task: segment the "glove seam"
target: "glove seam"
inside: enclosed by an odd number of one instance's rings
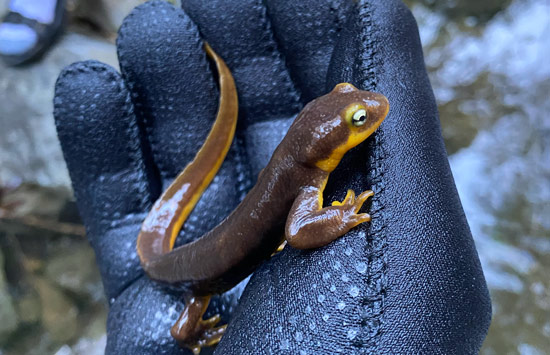
[[[387,240],[384,234],[386,223],[383,212],[384,206],[381,201],[385,188],[384,180],[386,152],[383,148],[383,132],[379,130],[374,134],[370,144],[370,168],[368,173],[371,183],[371,188],[375,193],[372,203],[371,213],[372,219],[367,236],[367,242],[365,250],[365,255],[369,272],[365,284],[361,325],[361,335],[352,345],[359,348],[365,348],[367,353],[376,353],[381,334],[381,327],[386,289],[386,259],[385,252]],[[358,4],[360,27],[360,40],[365,50],[361,52],[359,69],[363,79],[362,87],[371,91],[376,91],[378,80],[376,69],[379,65],[378,44],[374,35],[376,30],[372,16],[372,7],[366,0],[362,0]]]

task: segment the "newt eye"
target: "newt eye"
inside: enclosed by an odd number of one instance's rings
[[[367,119],[367,113],[365,109],[358,109],[353,115],[351,120],[353,125],[357,127],[364,125]]]

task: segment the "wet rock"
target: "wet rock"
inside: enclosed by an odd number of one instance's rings
[[[121,24],[125,17],[129,14],[132,9],[145,1],[143,0],[104,0],[104,6],[105,8],[113,28],[116,30]],[[179,0],[167,0],[176,6],[180,7],[181,1]]]
[[[54,355],[100,355],[104,354],[105,350],[106,342],[106,335],[104,335],[97,339],[93,340],[85,338],[79,340],[75,345],[71,347],[67,345],[62,346]]]
[[[17,312],[19,316],[21,323],[30,324],[35,324],[40,321],[42,312],[41,307],[40,297],[34,290],[30,290],[19,297],[16,302],[17,308]]]
[[[79,336],[79,340],[73,345],[66,344],[60,347],[55,354],[58,355],[99,355],[104,354],[106,343],[106,332],[105,328],[107,315],[104,309],[99,310],[101,311],[95,313],[92,319],[87,321],[87,325]]]
[[[78,330],[77,316],[78,312],[77,308],[73,301],[60,290],[48,283],[46,279],[37,278],[36,283],[37,289],[40,296],[42,311],[42,320],[43,326],[53,341],[59,343],[66,343],[74,338]]]
[[[97,300],[102,292],[100,281],[95,262],[95,255],[91,247],[82,242],[82,245],[73,250],[69,253],[65,252],[52,256],[48,261],[45,272],[46,277],[58,286],[72,292],[80,297],[86,297]]]
[[[126,14],[134,7],[140,4],[143,1],[137,0],[105,1],[73,0],[68,3],[69,13],[72,21],[80,25],[86,24],[91,25],[91,29],[107,34],[114,34],[117,30]]]
[[[5,233],[3,229],[5,226],[0,223],[0,253],[2,249],[5,256],[3,262],[3,267],[2,271],[6,284],[10,284],[10,290],[15,307],[19,320],[23,325],[36,324],[39,322],[41,313],[39,297],[32,285],[33,281],[31,270],[38,270],[40,262],[35,259],[29,259],[24,256],[21,250],[20,243],[20,238],[9,232]]]
[[[420,0],[405,0],[409,5],[417,3],[421,3],[434,12],[439,13],[457,22],[467,17],[475,18],[478,22],[485,22],[489,20],[502,10],[507,8],[512,1],[513,0],[488,0],[484,1],[474,0],[448,1]]]
[[[87,321],[87,324],[83,331],[81,335],[82,338],[93,340],[98,340],[105,335],[106,331],[107,315],[106,306],[102,305],[100,306],[94,308],[96,308],[92,318]]]
[[[5,279],[4,270],[4,259],[2,253],[0,249],[0,321],[0,343],[7,339],[10,334],[17,329],[19,321],[17,315],[12,298],[8,291],[8,287],[7,283]]]
[[[104,354],[105,350],[106,342],[106,336],[105,334],[98,339],[94,340],[81,339],[73,348],[75,354],[82,355],[100,355]]]
[[[39,217],[45,217],[55,221],[60,216],[61,212],[71,199],[71,191],[63,187],[46,187],[31,183],[26,183],[6,190],[1,201],[2,205],[10,205],[14,207],[8,209],[5,213],[12,217],[21,217],[31,215]]]
[[[132,9],[146,0],[108,0],[100,1],[78,0],[71,0],[68,5],[69,12],[72,18],[78,20],[82,20],[92,25],[93,28],[105,34],[110,33],[114,35],[122,23],[125,17],[130,13]],[[181,6],[181,0],[167,0],[176,6]]]
[[[52,114],[53,110],[52,100],[55,82],[62,68],[76,61],[91,59],[97,59],[117,67],[116,53],[114,44],[77,34],[72,33],[64,36],[56,46],[40,61],[32,65],[20,68],[9,68],[0,62],[0,95],[2,102],[0,113],[2,124],[0,131],[0,182],[29,181],[48,186],[63,186],[70,187],[70,182],[57,137]]]

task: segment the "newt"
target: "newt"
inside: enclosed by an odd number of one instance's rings
[[[220,96],[217,117],[203,145],[194,158],[155,203],[142,225],[137,242],[137,250],[143,270],[151,279],[173,286],[182,291],[185,302],[184,310],[171,329],[171,334],[180,344],[199,354],[202,347],[218,344],[227,325],[218,326],[219,314],[204,321],[203,317],[212,295],[227,291],[249,275],[263,261],[269,258],[285,240],[291,247],[305,249],[321,247],[340,237],[359,224],[370,221],[369,214],[359,212],[363,204],[373,193],[370,189],[357,195],[349,189],[343,201],[334,201],[331,206],[323,207],[323,192],[330,174],[338,165],[345,153],[365,140],[377,129],[389,111],[389,101],[381,94],[360,90],[348,83],[339,83],[331,92],[308,103],[298,115],[266,166],[260,173],[255,184],[242,201],[221,223],[198,239],[174,249],[174,243],[186,219],[205,189],[216,174],[228,151],[234,136],[238,112],[237,92],[231,73],[223,61],[206,43],[206,54],[215,62],[219,76]]]

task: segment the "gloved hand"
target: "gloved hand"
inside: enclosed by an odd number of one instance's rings
[[[371,188],[375,193],[370,210],[373,222],[362,224],[326,247],[306,252],[288,247],[256,270],[235,309],[238,291],[216,298],[206,315],[221,313],[224,321],[232,320],[215,353],[222,354],[330,354],[337,353],[440,354],[477,353],[484,338],[490,321],[490,301],[479,261],[447,162],[434,100],[425,69],[416,26],[410,12],[398,1],[273,0],[269,1],[185,0],[182,11],[157,0],[135,8],[122,25],[117,44],[122,76],[106,65],[94,61],[73,64],[62,72],[56,86],[55,113],[59,136],[72,179],[77,201],[100,267],[110,305],[107,348],[108,354],[185,353],[169,335],[169,329],[183,307],[179,295],[149,280],[140,268],[135,244],[141,222],[156,198],[193,156],[206,137],[217,110],[218,95],[215,73],[202,48],[205,39],[233,71],[239,93],[240,115],[236,139],[221,170],[185,224],[179,244],[195,239],[221,221],[241,200],[302,105],[332,89],[338,82],[349,82],[360,88],[385,94],[391,105],[389,116],[371,139],[348,153],[328,182],[325,201],[341,200],[349,187],[359,192]]]

